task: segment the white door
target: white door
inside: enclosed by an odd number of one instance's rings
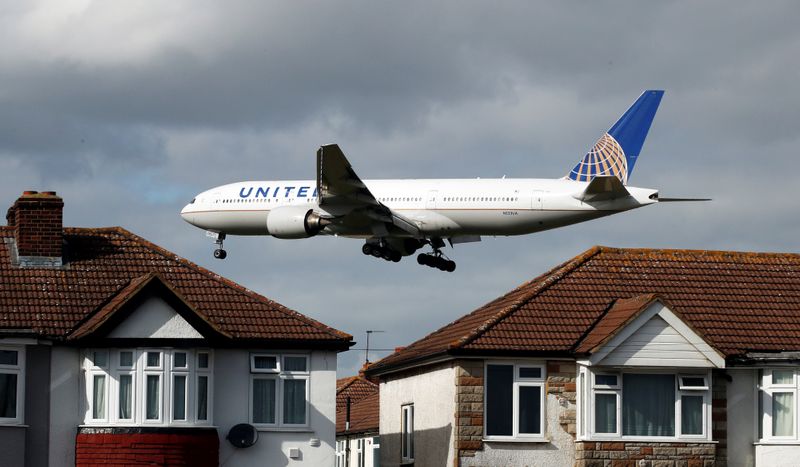
[[[426,201],[426,209],[435,209],[436,207],[436,203],[438,194],[438,190],[430,190],[428,193]]]

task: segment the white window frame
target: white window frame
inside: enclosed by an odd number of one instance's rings
[[[637,441],[648,442],[686,442],[711,441],[711,384],[712,378],[710,370],[695,373],[687,369],[617,369],[582,367],[580,373],[585,374],[588,382],[585,394],[581,394],[579,400],[579,420],[585,420],[586,426],[581,426],[581,432],[584,433],[583,439],[604,441],[609,440]],[[674,408],[675,418],[675,436],[638,436],[622,434],[624,391],[623,376],[627,374],[668,374],[674,376],[675,393]],[[595,428],[595,394],[617,394],[617,424],[615,433],[596,433]],[[702,434],[682,434],[682,396],[703,396]],[[617,375],[617,386],[597,385],[594,378],[596,374],[605,375]],[[703,378],[704,386],[685,386],[682,381],[684,377]]]
[[[16,400],[15,417],[0,417],[0,426],[9,425],[20,425],[24,423],[25,391],[25,359],[26,355],[25,346],[19,345],[0,345],[0,350],[11,351],[16,352],[17,358],[17,365],[0,365],[0,373],[7,374],[12,374],[16,375]]]
[[[289,353],[251,353],[249,357],[250,363],[250,373],[248,396],[248,408],[249,422],[261,431],[280,430],[290,430],[295,429],[302,430],[310,428],[310,391],[311,375],[310,366],[311,360],[309,354]],[[275,380],[275,423],[255,423],[254,418],[253,391],[254,383],[256,379]],[[305,380],[305,390],[304,423],[298,424],[284,423],[284,409],[283,411],[285,393],[284,386],[286,382],[292,380]],[[283,357],[304,357],[306,362],[306,371],[283,371]],[[275,357],[277,369],[255,369],[255,357]]]
[[[401,464],[408,464],[414,462],[415,449],[414,438],[414,403],[401,405],[401,425],[400,429],[401,439]]]
[[[483,427],[484,441],[508,441],[512,440],[535,441],[545,441],[547,432],[546,419],[546,384],[547,376],[545,363],[540,361],[489,360],[484,363],[484,413],[486,410],[486,403],[488,396],[488,366],[492,365],[513,366],[512,397],[512,436],[498,435],[488,435],[487,427],[488,417],[484,414],[484,423]],[[519,433],[519,387],[540,387],[540,434]],[[540,378],[520,378],[520,368],[540,368]]]
[[[365,438],[358,438],[356,441],[356,467],[365,467],[366,457],[366,442]]]
[[[774,442],[796,442],[800,441],[800,434],[798,434],[798,417],[800,413],[798,406],[798,385],[800,385],[800,376],[797,368],[789,367],[774,367],[764,369],[760,383],[760,392],[762,411],[760,415],[760,420],[762,424],[762,438],[758,441],[767,443]],[[793,427],[792,428],[793,435],[789,436],[774,436],[772,423],[773,413],[773,395],[776,393],[788,393],[792,394],[793,400],[793,408],[794,412],[792,418]],[[772,383],[773,371],[792,371],[792,383],[788,384],[778,384]]]
[[[83,389],[86,401],[83,424],[89,425],[144,426],[209,426],[213,424],[213,350],[203,348],[198,349],[188,348],[172,349],[162,348],[112,348],[108,349],[84,349],[83,354]],[[106,411],[102,419],[93,419],[93,381],[95,375],[105,375],[106,387]],[[185,413],[186,420],[174,420],[173,382],[176,375],[186,376]],[[130,375],[132,379],[131,401],[132,405],[130,419],[119,418],[120,400],[120,380],[122,375]],[[147,376],[155,376],[159,378],[158,411],[158,419],[147,419]],[[208,377],[206,420],[198,420],[197,415],[197,397],[199,376]],[[108,365],[104,367],[93,366],[93,354],[96,350],[108,352]],[[133,352],[133,361],[131,366],[122,366],[119,361],[121,352]],[[186,367],[177,368],[173,365],[175,353],[186,353]],[[147,366],[147,352],[156,352],[160,353],[158,366]],[[208,368],[198,368],[200,353],[208,354]]]
[[[250,355],[250,373],[258,373],[277,374],[281,373],[281,365],[282,359],[281,355],[277,354],[254,353]],[[255,359],[258,357],[270,357],[275,358],[276,364],[276,368],[272,369],[256,368],[255,363]]]

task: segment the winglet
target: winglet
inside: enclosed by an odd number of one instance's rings
[[[608,131],[595,144],[592,148],[570,172],[566,178],[578,181],[589,181],[596,176],[615,175],[625,186],[633,169],[664,93],[664,90],[646,90],[636,101]]]

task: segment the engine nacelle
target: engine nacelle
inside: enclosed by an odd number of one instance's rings
[[[269,234],[277,238],[284,239],[294,239],[309,238],[317,234],[330,224],[330,220],[323,217],[312,209],[305,207],[288,207],[273,208],[269,213],[267,219],[267,229]]]

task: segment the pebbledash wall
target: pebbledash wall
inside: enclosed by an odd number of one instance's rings
[[[309,427],[300,429],[261,429],[256,445],[245,449],[234,448],[225,438],[231,427],[239,423],[249,423],[249,386],[250,382],[249,351],[233,349],[215,349],[214,354],[213,393],[213,427],[158,428],[153,431],[132,426],[127,434],[124,427],[79,427],[85,410],[86,398],[80,373],[81,352],[75,348],[53,347],[50,362],[50,421],[49,446],[49,467],[106,464],[122,455],[147,465],[163,465],[170,460],[181,459],[190,461],[187,465],[235,465],[244,467],[270,465],[332,465],[335,458],[333,441],[335,437],[335,398],[331,397],[335,390],[336,380],[336,351],[310,351],[309,402]],[[299,448],[300,458],[289,459],[290,448]]]

